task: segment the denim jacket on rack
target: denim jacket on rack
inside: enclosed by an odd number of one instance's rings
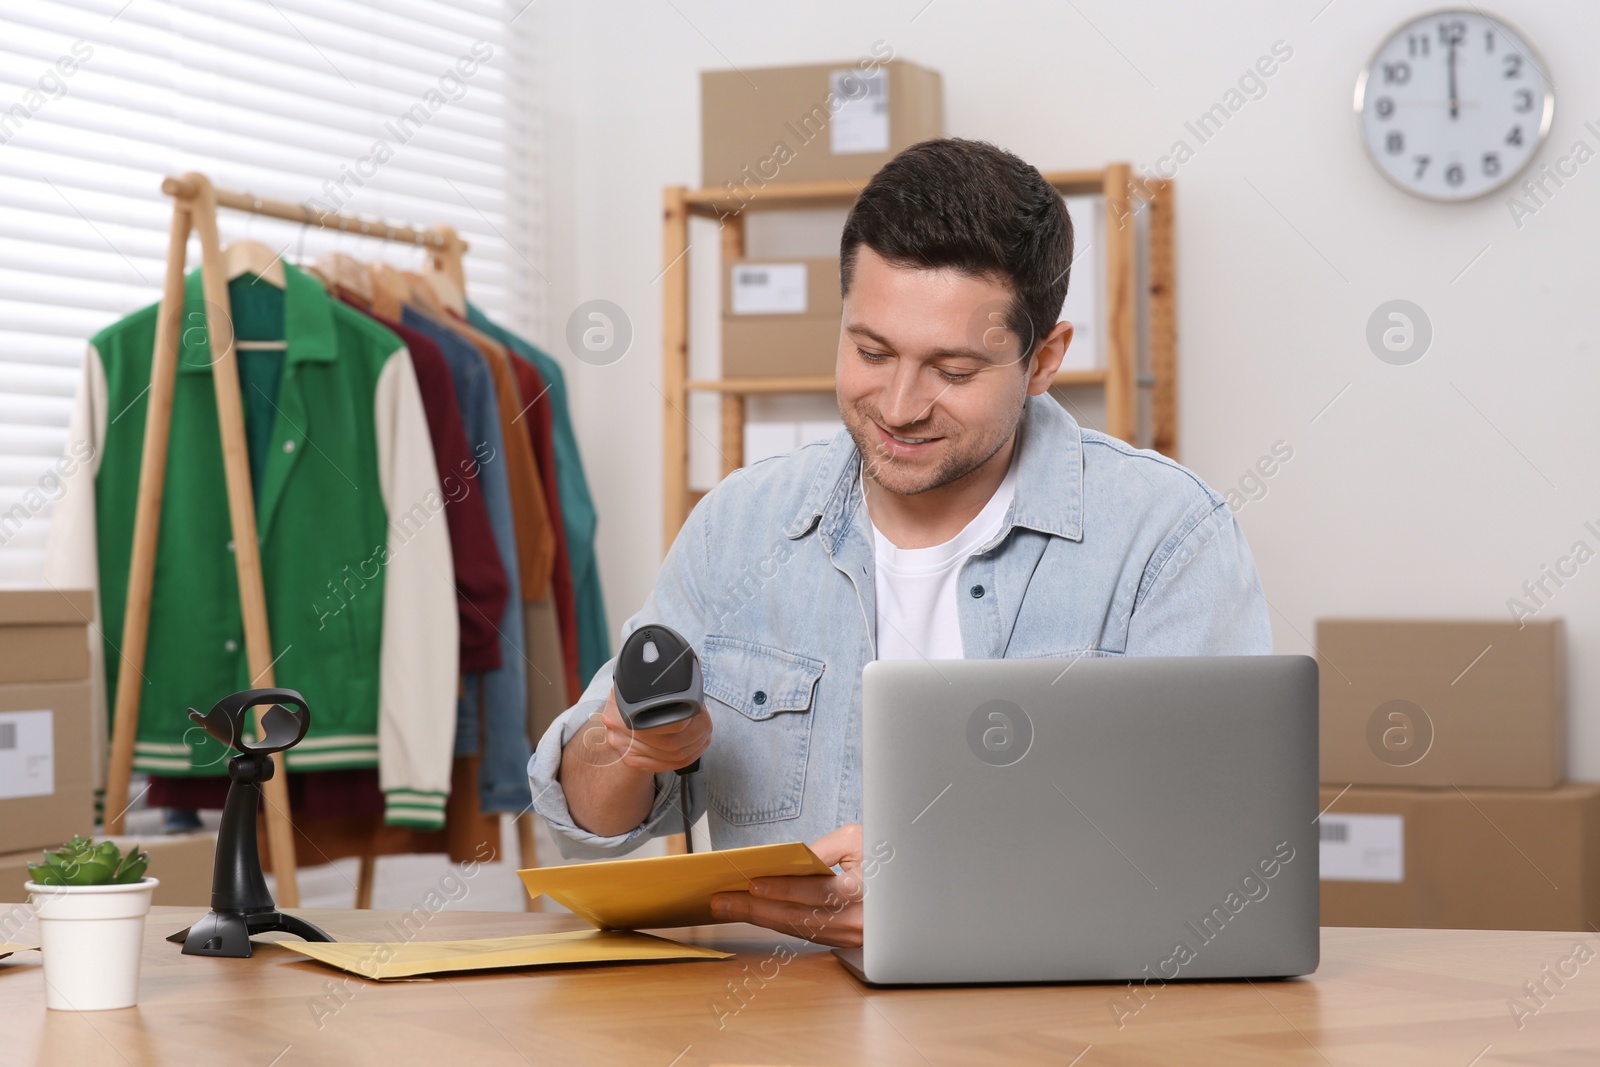
[[[501,669],[464,675],[462,694],[457,704],[456,755],[480,752],[479,785],[481,808],[487,812],[521,812],[530,800],[525,768],[530,749],[526,721],[526,667],[521,586],[502,434],[490,372],[483,358],[471,344],[421,313],[405,308],[402,323],[435,341],[449,365],[456,387],[469,447],[479,461],[478,485],[484,493],[496,545],[510,584],[510,594],[500,625]],[[479,729],[480,705],[484,724]]]

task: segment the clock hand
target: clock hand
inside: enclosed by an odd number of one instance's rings
[[[1448,59],[1447,63],[1448,71],[1450,102],[1450,117],[1454,120],[1459,117],[1459,104],[1457,88],[1456,67],[1456,45],[1452,42],[1449,47]]]

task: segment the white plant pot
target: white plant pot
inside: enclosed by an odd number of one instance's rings
[[[136,883],[92,886],[57,886],[25,883],[37,915],[46,990],[46,1005],[49,1009],[83,1011],[125,1008],[136,1004],[145,921],[158,880],[147,877]]]

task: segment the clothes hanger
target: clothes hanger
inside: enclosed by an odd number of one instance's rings
[[[286,288],[286,279],[281,254],[258,241],[243,239],[231,243],[222,249],[224,279],[229,282],[248,274],[281,290]],[[240,351],[283,351],[287,348],[285,340],[251,340],[235,339],[235,347]],[[261,206],[260,197],[251,197],[258,212]]]
[[[403,306],[411,300],[410,284],[394,267],[380,260],[367,264],[366,271],[372,283],[373,296],[372,300],[373,310],[380,316],[395,321],[400,320]]]
[[[247,273],[255,275],[262,281],[281,289],[286,287],[286,281],[281,256],[263,243],[250,240],[240,240],[231,243],[223,248],[224,270],[227,281],[231,281]]]
[[[373,277],[364,265],[347,253],[337,251],[323,254],[315,260],[311,267],[329,283],[330,288],[341,289],[370,306],[374,303],[375,297]]]
[[[429,287],[437,299],[439,304],[458,316],[466,317],[466,300],[464,292],[448,274],[434,266],[430,266],[412,276]]]
[[[411,302],[438,316],[444,316],[446,306],[439,293],[434,287],[430,279],[415,271],[398,272],[409,289]]]
[[[337,283],[320,268],[315,263],[299,265],[299,269],[316,280],[327,290],[331,291],[335,289]]]
[[[281,254],[258,241],[243,239],[231,243],[223,248],[224,271],[226,280],[231,281],[247,273],[251,274],[280,289],[285,288],[286,282]],[[260,197],[252,197],[258,212],[261,206]]]

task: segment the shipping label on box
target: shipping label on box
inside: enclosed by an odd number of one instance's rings
[[[0,854],[60,845],[75,834],[90,832],[94,821],[94,775],[91,752],[98,739],[92,723],[88,681],[31,685],[0,684]]]
[[[889,82],[887,72],[881,69],[863,72],[852,69],[830,71],[831,95],[839,103],[830,124],[830,148],[834,155],[888,152],[890,146]]]
[[[1326,881],[1404,882],[1404,819],[1402,815],[1378,814],[1338,814],[1326,812],[1320,818],[1320,877]]]
[[[54,719],[50,710],[0,711],[0,800],[54,795],[55,790],[54,757]]]
[[[803,262],[734,265],[731,270],[731,286],[730,301],[732,313],[737,315],[756,314],[805,314],[808,310],[808,277],[807,264]]]

